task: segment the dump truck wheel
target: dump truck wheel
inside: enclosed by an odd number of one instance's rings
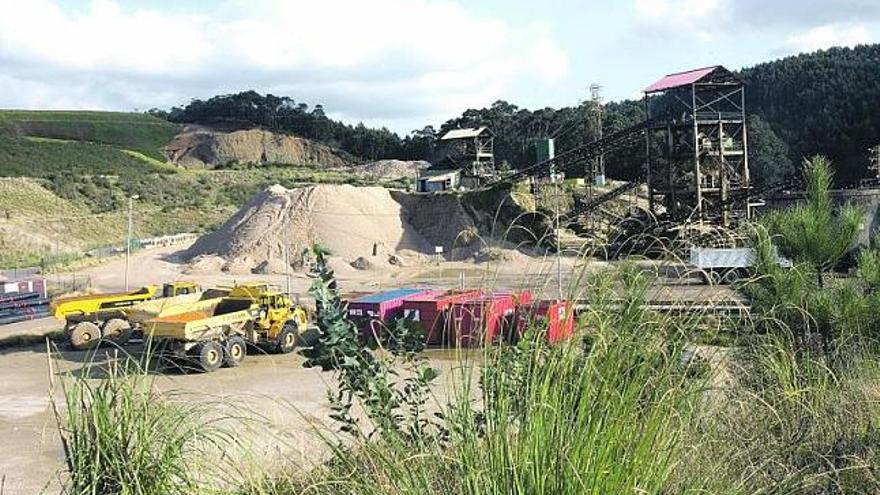
[[[102,337],[121,346],[125,345],[131,337],[132,333],[132,329],[130,324],[128,321],[118,318],[113,318],[105,322],[101,329]]]
[[[740,271],[737,269],[732,269],[727,271],[722,278],[721,283],[728,285],[732,285],[740,281],[741,275]]]
[[[223,358],[224,352],[222,346],[218,343],[214,341],[209,341],[201,344],[196,348],[196,352],[201,368],[206,372],[213,372],[220,368],[223,363]]]
[[[247,352],[247,346],[245,340],[239,336],[235,335],[228,338],[225,345],[225,365],[229,367],[235,367],[239,366],[246,356]]]
[[[91,322],[81,322],[73,326],[70,332],[70,342],[72,347],[77,350],[83,350],[93,348],[99,343],[101,336],[101,332],[97,325]]]
[[[291,352],[295,349],[299,339],[299,335],[294,324],[289,323],[284,326],[282,332],[277,336],[275,351],[280,354],[286,354]]]

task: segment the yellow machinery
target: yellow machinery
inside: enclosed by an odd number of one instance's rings
[[[191,282],[174,282],[165,284],[160,288],[153,285],[145,286],[135,291],[84,295],[56,298],[50,305],[50,311],[56,318],[66,320],[65,329],[74,348],[79,350],[94,347],[103,338],[123,344],[131,337],[132,326],[128,320],[127,311],[134,306],[158,297],[169,298],[198,294],[201,287]]]
[[[145,322],[145,329],[157,342],[157,346],[165,355],[197,361],[201,369],[207,372],[214,371],[223,365],[238,366],[246,356],[248,344],[268,348],[277,353],[288,353],[293,351],[299,341],[299,337],[308,327],[308,316],[304,309],[295,305],[281,292],[268,289],[264,286],[247,285],[236,287],[210,311],[194,311],[159,317]]]

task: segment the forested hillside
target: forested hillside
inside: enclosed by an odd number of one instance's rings
[[[753,177],[759,183],[770,183],[795,174],[803,157],[819,153],[828,155],[835,163],[839,184],[853,183],[866,174],[866,149],[880,142],[880,44],[853,48],[838,48],[773,61],[742,70],[740,74],[747,83],[747,105],[750,116],[750,136]],[[534,162],[533,141],[540,138],[555,137],[557,151],[563,151],[595,139],[598,135],[593,105],[590,101],[570,107],[527,110],[505,101],[498,101],[487,108],[465,110],[461,115],[444,123],[437,129],[431,124],[401,137],[385,128],[373,129],[360,124],[350,125],[328,118],[322,105],[310,106],[291,98],[247,92],[194,101],[186,106],[152,113],[177,123],[198,123],[230,128],[261,127],[317,140],[369,160],[388,158],[436,160],[443,157],[436,140],[451,128],[488,125],[496,134],[495,149],[497,161],[502,167],[521,168]],[[611,132],[634,124],[644,119],[641,103],[635,100],[604,104],[604,132]],[[642,160],[638,148],[609,157],[607,174],[614,178],[630,178],[637,174]]]
[[[852,182],[864,175],[867,163],[867,148],[880,143],[880,45],[869,45],[853,48],[836,48],[811,54],[801,55],[758,65],[740,72],[748,85],[747,93],[749,110],[763,119],[789,148],[792,159],[819,153],[826,154],[834,160],[839,182]]]

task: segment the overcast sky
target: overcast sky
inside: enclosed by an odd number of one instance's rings
[[[804,51],[880,41],[880,0],[541,0],[230,0],[226,1],[92,0],[0,0],[0,108],[139,110],[185,104],[188,100],[248,89],[290,96],[298,101],[323,104],[333,118],[388,127],[403,134],[426,124],[437,125],[471,107],[485,106],[500,98],[527,108],[573,105],[587,97],[589,83],[601,83],[606,100],[629,98],[665,73],[718,64],[734,69]]]

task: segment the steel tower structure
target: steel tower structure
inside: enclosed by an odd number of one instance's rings
[[[646,117],[645,147],[646,153],[646,178],[648,183],[650,207],[655,213],[666,213],[673,221],[709,221],[726,226],[751,217],[749,194],[750,189],[744,82],[721,65],[667,75],[644,90],[644,106]]]

